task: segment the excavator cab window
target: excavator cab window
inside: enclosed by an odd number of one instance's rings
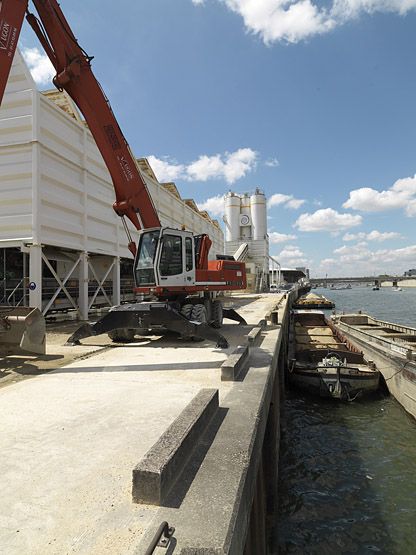
[[[155,279],[154,264],[155,256],[159,239],[160,231],[151,231],[142,233],[140,238],[138,250],[136,258],[135,272],[136,280],[136,285],[139,286],[155,285]]]
[[[183,273],[182,242],[182,237],[180,236],[165,234],[162,239],[161,251],[159,269],[161,276],[171,276],[181,274]]]
[[[190,237],[186,237],[185,240],[185,252],[186,266],[186,270],[187,272],[192,271],[194,266],[193,253],[193,247],[192,243],[193,243],[192,239]]]

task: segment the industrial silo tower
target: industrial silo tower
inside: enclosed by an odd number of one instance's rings
[[[267,229],[267,209],[266,196],[257,188],[253,194],[238,194],[230,191],[225,198],[225,214],[224,219],[226,231],[225,253],[246,262],[248,288],[257,291],[266,290],[268,286],[269,244]]]

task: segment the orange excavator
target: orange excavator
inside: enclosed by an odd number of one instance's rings
[[[220,292],[246,289],[245,264],[227,256],[217,255],[217,260],[208,260],[211,241],[207,234],[194,235],[191,231],[162,226],[148,189],[106,97],[91,68],[91,57],[81,48],[56,0],[32,0],[38,15],[28,12],[29,0],[0,0],[0,98],[1,102],[25,15],[56,71],[53,83],[60,91],[65,90],[78,106],[86,121],[112,178],[116,199],[112,207],[122,219],[127,236],[129,249],[134,257],[134,271],[136,302],[113,307],[102,319],[92,324],[86,322],[68,339],[73,345],[86,337],[106,333],[115,341],[128,341],[133,339],[136,330],[164,328],[178,332],[184,337],[208,339],[223,348],[228,346],[226,339],[218,332],[224,317],[245,324],[245,320],[230,308],[224,308],[219,297]],[[126,220],[127,218],[140,233],[137,245],[132,239]]]

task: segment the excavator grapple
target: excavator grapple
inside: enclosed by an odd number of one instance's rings
[[[67,345],[77,345],[81,339],[107,333],[116,341],[125,341],[132,340],[136,329],[155,330],[162,329],[176,332],[184,337],[205,339],[216,343],[218,348],[228,348],[228,342],[224,336],[206,322],[191,321],[170,303],[166,302],[141,302],[116,306],[111,309],[105,316],[95,323],[85,323],[68,339]],[[237,321],[241,324],[246,324],[245,320],[232,309],[224,309],[224,316]]]
[[[45,318],[37,308],[23,307],[0,306],[0,351],[10,351],[16,354],[20,348],[24,352],[36,354],[45,354],[46,350],[46,329]]]

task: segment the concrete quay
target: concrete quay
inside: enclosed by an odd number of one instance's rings
[[[156,548],[155,553],[206,554],[210,553],[259,554],[266,552],[266,517],[273,513],[276,498],[279,434],[279,399],[285,351],[288,298],[269,294],[241,297],[239,311],[248,323],[247,327],[226,322],[223,331],[230,343],[229,350],[220,350],[207,343],[184,342],[172,335],[138,338],[134,344],[112,346],[106,338],[88,338],[80,348],[82,357],[51,372],[14,383],[0,389],[1,422],[0,453],[3,472],[0,505],[0,552],[10,555],[33,554],[144,554],[161,522],[166,520],[176,528],[168,549]],[[148,461],[152,450],[167,459],[150,468],[168,468],[163,481],[164,492],[157,504],[134,503],[132,496],[132,477],[142,461]],[[233,380],[221,380],[221,366],[231,353],[249,344],[249,359]],[[261,331],[251,331],[267,316],[279,324],[267,322]],[[179,437],[191,438],[178,456],[175,450],[184,442]],[[189,427],[197,420],[200,426],[194,435]]]

